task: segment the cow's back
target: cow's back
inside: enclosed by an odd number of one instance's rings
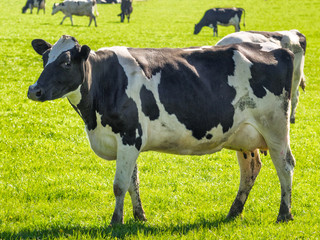
[[[66,8],[62,11],[66,14],[67,13],[73,15],[80,15],[78,16],[88,15],[91,13],[93,13],[93,10],[94,2],[88,1],[64,1],[65,7]]]

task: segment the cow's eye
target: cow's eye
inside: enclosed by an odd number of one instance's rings
[[[61,65],[65,68],[70,68],[71,67],[71,63],[69,62],[65,62]]]

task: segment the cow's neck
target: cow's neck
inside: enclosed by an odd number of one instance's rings
[[[109,119],[113,122],[112,118],[118,118],[118,109],[120,109],[123,102],[123,97],[127,83],[127,79],[123,70],[118,61],[117,57],[111,51],[102,51],[104,52],[91,53],[84,66],[84,80],[82,85],[68,97],[70,102],[74,108],[82,118],[89,130],[95,129],[97,125],[97,113],[102,116],[103,115],[105,119]],[[107,122],[104,124],[112,125]]]

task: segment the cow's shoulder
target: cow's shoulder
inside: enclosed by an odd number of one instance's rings
[[[118,55],[116,50],[111,48],[103,48],[91,54],[89,60],[90,63],[87,67],[86,72],[87,82],[81,86],[81,92],[83,97],[77,107],[86,124],[88,131],[95,130],[100,125],[103,127],[110,127],[114,134],[119,134],[124,145],[134,145],[139,150],[141,146],[142,129],[138,119],[138,108],[136,102],[126,94],[126,90],[128,87],[128,77],[123,66],[120,64]],[[101,120],[97,121],[97,114],[100,116]]]

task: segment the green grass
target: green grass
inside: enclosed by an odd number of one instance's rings
[[[74,27],[67,18],[63,26],[59,25],[63,14],[50,15],[54,0],[47,0],[47,14],[20,14],[25,0],[0,1],[0,234],[0,239],[88,239],[111,238],[154,239],[318,239],[320,235],[320,160],[319,148],[320,118],[319,104],[320,46],[319,1],[311,0],[300,1],[296,0],[202,0],[150,0],[143,2],[135,2],[130,24],[122,23],[117,15],[120,11],[120,5],[98,5],[99,16],[97,20],[98,27],[87,27],[89,19],[85,17],[74,17]],[[306,35],[308,41],[305,69],[307,80],[306,93],[302,92],[297,112],[296,124],[291,125],[291,146],[297,162],[294,174],[292,208],[295,220],[289,223],[275,224],[280,202],[280,185],[273,165],[269,156],[262,157],[263,166],[246,204],[242,217],[229,222],[224,220],[237,192],[239,181],[239,169],[234,152],[225,150],[215,154],[197,157],[169,155],[152,152],[140,154],[139,161],[141,195],[148,221],[144,223],[134,221],[129,196],[125,200],[125,225],[108,228],[114,208],[114,198],[112,188],[116,162],[107,162],[94,155],[89,146],[82,121],[65,99],[43,103],[32,102],[26,98],[28,86],[35,82],[42,70],[42,59],[33,50],[30,43],[34,38],[42,38],[54,44],[63,34],[73,35],[82,44],[87,44],[94,50],[105,46],[122,45],[133,47],[179,47],[213,45],[222,37],[234,31],[232,27],[219,27],[219,38],[212,38],[212,29],[204,28],[198,36],[192,35],[194,24],[200,20],[205,10],[219,6],[223,7],[236,6],[246,8],[246,28],[241,29],[268,31],[298,29]]]

